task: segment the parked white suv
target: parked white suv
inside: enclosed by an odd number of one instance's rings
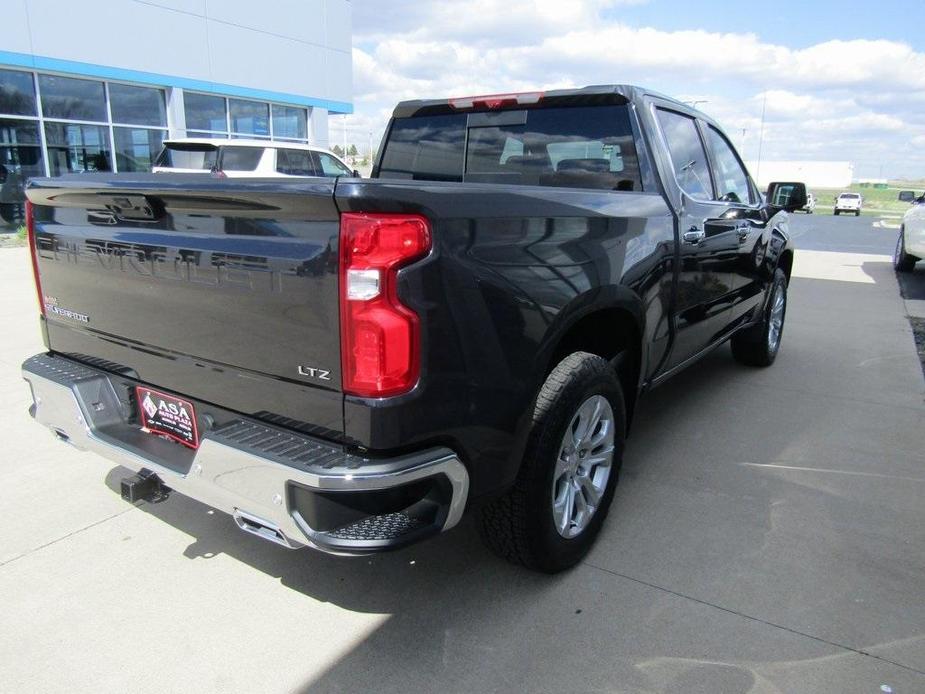
[[[152,171],[156,173],[215,173],[232,178],[302,177],[334,177],[338,176],[359,177],[358,173],[328,150],[303,144],[261,140],[231,139],[185,138],[165,141],[163,149],[155,161]]]
[[[834,206],[834,215],[838,215],[843,212],[852,212],[859,217],[862,207],[862,196],[856,193],[843,192],[836,198]]]
[[[908,192],[904,191],[900,196],[900,200],[911,200],[912,206],[904,215],[898,237],[893,259],[894,268],[900,272],[909,272],[913,270],[916,263],[925,257],[925,193],[913,199],[907,196]]]

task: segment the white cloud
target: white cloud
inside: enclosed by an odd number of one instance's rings
[[[354,88],[358,122],[380,134],[392,106],[400,100],[609,83],[639,83],[669,94],[696,93],[708,102],[700,107],[724,123],[734,140],[747,150],[756,146],[764,107],[764,157],[797,159],[802,152],[821,158],[857,161],[859,174],[889,158],[894,174],[922,175],[925,156],[907,147],[925,126],[925,55],[902,43],[883,40],[828,41],[800,49],[765,41],[750,33],[715,33],[696,29],[677,31],[633,27],[606,18],[620,0],[573,2],[549,0],[460,0],[430,3],[390,0],[388,13],[380,11],[383,5],[355,0]]]

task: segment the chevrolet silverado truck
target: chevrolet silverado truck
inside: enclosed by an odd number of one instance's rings
[[[468,508],[479,514],[483,538],[498,554],[537,570],[556,572],[578,563],[596,538],[613,499],[628,430],[641,396],[728,340],[736,360],[756,367],[772,365],[780,347],[793,257],[785,214],[806,205],[803,183],[774,183],[763,198],[728,138],[715,121],[677,101],[634,86],[600,86],[573,90],[403,102],[394,110],[371,178],[223,179],[191,174],[87,174],[32,180],[27,189],[29,238],[46,350],[22,365],[34,399],[30,414],[63,441],[128,468],[121,487],[126,500],[162,498],[172,490],[230,514],[241,529],[290,548],[308,546],[337,554],[363,554],[401,547],[454,527]]]

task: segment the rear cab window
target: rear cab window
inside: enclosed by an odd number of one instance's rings
[[[620,191],[639,191],[643,189],[629,111],[627,105],[602,105],[598,106],[570,106],[398,118],[393,121],[379,171],[379,177],[458,182],[464,181],[557,187],[586,188]]]

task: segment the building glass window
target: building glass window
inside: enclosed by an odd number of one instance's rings
[[[51,175],[56,176],[71,172],[94,171],[112,171],[108,128],[103,126],[61,123],[45,123],[45,130]]]
[[[28,178],[44,175],[44,166],[40,141],[38,121],[4,119],[0,119],[0,222],[15,226],[22,223],[24,216],[24,185]]]
[[[227,133],[228,127],[226,109],[226,101],[224,97],[215,96],[189,92],[184,92],[184,104],[186,127],[189,130]]]
[[[109,87],[111,116],[114,123],[160,126],[166,127],[167,123],[164,91],[160,89],[141,87],[111,83]]]
[[[47,118],[104,122],[108,120],[106,109],[106,101],[103,82],[46,75],[39,75],[39,84],[43,114]]]
[[[272,107],[272,125],[274,138],[280,138],[306,140],[307,136],[307,116],[306,109],[286,106],[282,106],[274,104]]]
[[[36,104],[34,83],[32,73],[6,70],[0,70],[0,114],[36,116]]]
[[[139,172],[150,171],[154,161],[163,146],[163,142],[166,137],[166,131],[143,128],[113,127],[117,171],[122,172]]]
[[[134,172],[151,170],[168,134],[167,89],[102,80],[40,73],[14,68],[1,68],[0,73],[0,216],[8,224],[11,217],[21,221],[24,199],[23,191],[26,180],[31,177],[79,171],[103,171]],[[187,136],[212,139],[245,138],[308,142],[308,108],[182,90]],[[307,170],[303,156],[281,164],[284,169],[301,172]],[[311,160],[308,165],[335,176],[338,166]],[[248,168],[253,164],[242,154],[238,162],[233,153],[227,163]]]
[[[233,99],[229,99],[229,108],[232,132],[239,135],[269,136],[269,105],[265,103]]]

